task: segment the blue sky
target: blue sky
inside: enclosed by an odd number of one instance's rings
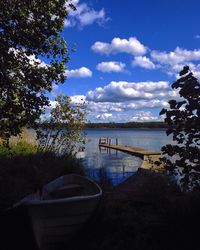
[[[158,121],[163,119],[159,116],[159,112],[163,107],[167,107],[167,101],[174,98],[178,98],[178,94],[170,88],[170,84],[176,80],[178,73],[184,65],[189,65],[196,76],[200,78],[200,0],[128,0],[124,1],[110,0],[72,0],[77,7],[77,11],[69,13],[69,16],[65,23],[63,35],[67,42],[69,48],[75,47],[76,52],[70,52],[70,60],[66,74],[68,78],[64,84],[55,86],[51,96],[52,102],[56,94],[62,93],[71,96],[73,102],[77,102],[83,99],[87,103],[88,113],[88,119],[93,122],[99,122]]]

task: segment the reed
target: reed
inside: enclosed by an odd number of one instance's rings
[[[3,144],[0,144],[0,210],[10,206],[14,203],[28,194],[34,192],[43,185],[56,178],[62,175],[72,173],[83,174],[83,169],[80,160],[74,158],[68,155],[57,156],[54,152],[43,152],[39,151],[37,146],[34,140],[34,137],[30,137],[30,131],[24,130],[21,137],[16,137],[11,139],[10,144],[10,149],[6,148]]]

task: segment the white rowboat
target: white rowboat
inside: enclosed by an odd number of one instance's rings
[[[26,206],[30,218],[35,240],[40,249],[46,249],[55,248],[59,245],[64,243],[72,234],[78,231],[92,214],[97,205],[102,193],[101,188],[93,181],[85,177],[73,174],[69,174],[58,178],[44,186],[40,192],[27,196],[18,203],[17,206]]]

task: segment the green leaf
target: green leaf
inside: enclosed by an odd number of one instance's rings
[[[181,76],[187,74],[189,71],[189,66],[184,66],[182,71],[180,71],[179,75]]]
[[[168,110],[163,108],[160,112],[159,115],[162,115],[166,113],[167,111]]]

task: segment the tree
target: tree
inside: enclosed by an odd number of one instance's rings
[[[76,104],[72,105],[70,97],[62,95],[58,95],[56,99],[55,98],[56,103],[55,107],[51,111],[50,115],[50,119],[46,119],[42,124],[42,127],[37,130],[37,137],[40,150],[47,152],[53,152],[57,154],[62,154],[72,155],[76,153],[79,149],[84,147],[85,142],[85,138],[82,130],[85,125],[85,114],[86,116],[85,108],[85,104]]]
[[[52,90],[52,84],[64,83],[65,77],[65,65],[69,60],[66,42],[61,36],[61,32],[63,28],[65,19],[68,13],[67,9],[75,7],[71,4],[66,5],[66,0],[0,0],[0,94],[0,136],[8,146],[10,136],[19,134],[23,126],[34,126],[42,113],[45,106],[49,104],[48,98],[45,93]],[[40,61],[45,58],[46,63]]]
[[[188,66],[185,66],[179,74],[180,78],[172,84],[172,88],[179,90],[179,94],[181,98],[179,101],[175,100],[170,100],[169,103],[170,109],[162,109],[159,115],[165,114],[165,122],[170,126],[167,130],[167,135],[173,134],[174,145],[167,145],[162,148],[162,150],[165,156],[164,159],[165,165],[168,172],[171,176],[175,176],[181,187],[185,191],[199,189],[200,185],[200,83],[190,70]]]

